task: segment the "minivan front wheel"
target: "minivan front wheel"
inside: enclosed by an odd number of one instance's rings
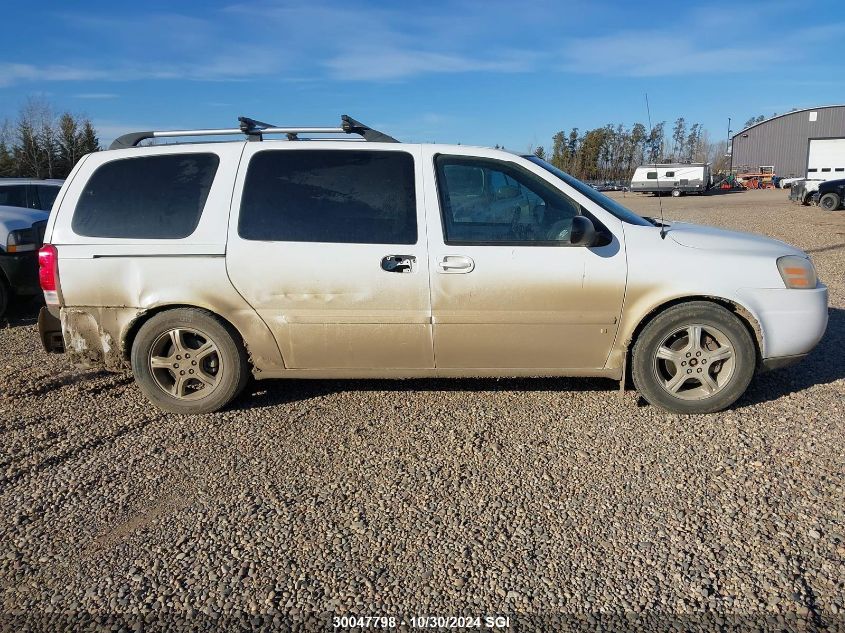
[[[131,362],[136,381],[145,395],[160,408],[170,412],[188,414],[208,413],[221,409],[239,394],[248,380],[248,365],[244,348],[237,333],[228,325],[207,312],[196,309],[174,309],[155,315],[140,328],[132,347]]]
[[[707,413],[721,410],[733,404],[746,390],[756,369],[756,349],[748,331],[738,317],[724,307],[709,302],[691,302],[671,307],[648,323],[639,336],[633,349],[632,368],[633,380],[638,390],[648,402],[675,413]]]

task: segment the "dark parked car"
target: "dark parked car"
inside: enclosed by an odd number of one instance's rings
[[[0,206],[9,206],[43,210],[49,212],[58,193],[64,181],[59,179],[48,179],[44,180],[17,178],[0,178]]]
[[[845,198],[845,179],[833,180],[824,182],[819,185],[818,190],[814,195],[814,201],[825,210],[832,211],[840,208]]]
[[[42,292],[39,284],[37,251],[41,247],[49,213],[38,209],[7,206],[0,205],[0,318],[4,313],[7,306],[14,297],[35,296]]]

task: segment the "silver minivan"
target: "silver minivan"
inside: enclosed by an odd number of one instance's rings
[[[404,144],[345,116],[338,128],[279,128],[242,118],[240,128],[136,133],[117,139],[110,150],[87,155],[68,177],[50,217],[40,258],[40,277],[47,304],[38,321],[46,349],[65,353],[77,364],[118,369],[130,365],[141,390],[160,408],[181,414],[220,410],[239,394],[250,375],[259,378],[601,376],[624,381],[629,376],[646,400],[674,412],[703,413],[727,408],[743,394],[757,369],[787,365],[805,356],[823,336],[827,321],[827,294],[806,252],[761,236],[644,218],[536,157],[464,145]],[[148,138],[240,133],[247,139],[136,147]],[[287,135],[285,140],[263,140],[273,134]]]

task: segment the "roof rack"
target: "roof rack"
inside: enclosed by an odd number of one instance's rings
[[[298,138],[298,134],[358,134],[364,141],[377,142],[398,143],[398,140],[368,126],[346,115],[342,115],[340,127],[279,127],[247,117],[239,117],[239,126],[235,128],[180,130],[150,131],[129,133],[119,136],[109,146],[109,150],[135,147],[141,142],[148,139],[161,138],[207,136],[219,136],[243,134],[251,141],[262,141],[265,134],[285,134],[290,141],[305,140]]]

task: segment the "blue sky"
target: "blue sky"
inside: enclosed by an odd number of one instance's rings
[[[13,117],[28,96],[44,97],[56,108],[90,115],[105,142],[128,130],[231,126],[241,113],[280,125],[335,125],[344,112],[406,141],[431,141],[489,145],[497,143],[516,149],[549,144],[552,133],[575,126],[586,129],[612,123],[646,122],[644,92],[649,94],[653,122],[683,117],[703,124],[714,140],[726,138],[728,116],[737,132],[748,117],[845,101],[845,11],[840,0],[821,1],[717,2],[549,1],[363,2],[352,0],[229,2],[198,1],[166,2],[12,2],[3,7],[4,24],[0,55],[0,118]]]

